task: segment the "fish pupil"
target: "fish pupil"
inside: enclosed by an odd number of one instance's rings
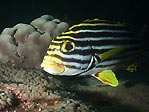
[[[73,49],[73,45],[71,43],[67,43],[66,46],[66,50],[70,51],[71,50]]]

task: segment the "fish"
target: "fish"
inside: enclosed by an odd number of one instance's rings
[[[126,63],[128,63],[140,54],[143,50],[143,44],[136,38],[136,34],[137,34],[134,30],[132,26],[127,23],[118,22],[106,20],[96,19],[91,19],[93,20],[88,19],[78,24],[76,24],[70,27],[68,31],[64,32],[60,35],[54,38],[51,42],[47,50],[47,52],[43,59],[43,63],[42,61],[41,66],[42,67],[44,71],[48,72],[49,74],[63,76],[85,76],[89,75],[94,77],[103,83],[110,86],[115,87],[119,85],[119,82],[114,72],[119,68],[120,68]]]

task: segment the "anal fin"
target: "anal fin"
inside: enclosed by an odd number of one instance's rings
[[[111,70],[106,70],[99,73],[91,75],[93,76],[99,80],[103,83],[111,86],[114,87],[118,86],[119,83],[113,71]]]

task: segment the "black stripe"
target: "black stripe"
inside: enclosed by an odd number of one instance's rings
[[[77,47],[81,46],[79,47],[85,47],[89,45],[93,47],[96,46],[101,46],[114,45],[136,45],[134,44],[138,43],[138,41],[130,40],[102,40],[98,41],[84,41],[86,42],[76,41],[74,42],[76,46]]]
[[[131,39],[134,35],[134,33],[132,32],[123,33],[125,32],[118,33],[112,32],[79,32],[81,33],[73,34],[75,33],[67,34],[63,34],[60,36],[70,36],[76,38],[92,37],[98,38],[101,37],[131,37]]]
[[[99,47],[102,46],[118,45],[122,45],[120,46],[124,45],[122,46],[129,45],[135,45],[139,42],[138,41],[128,40],[130,41],[126,40],[116,40],[118,41],[114,40],[115,41],[111,40],[103,40],[101,41],[88,41],[84,42],[76,41],[75,43],[76,47],[80,47],[78,46],[82,47],[91,46],[93,48],[97,46]]]
[[[67,63],[71,62],[75,62],[81,64],[87,64],[91,61],[89,60],[82,60],[74,59],[70,58],[72,59],[62,57],[56,54],[52,54],[49,56],[54,57],[55,57],[62,60],[63,62],[67,62]]]
[[[118,22],[107,20],[93,19],[95,20],[85,20],[81,23],[87,23],[96,24],[101,23],[114,24],[118,24]],[[123,22],[122,24],[124,24]]]
[[[81,70],[85,70],[87,68],[85,67],[86,68],[78,67],[77,67],[73,65],[64,65],[68,68],[77,69]]]

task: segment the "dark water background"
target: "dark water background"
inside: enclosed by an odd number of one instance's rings
[[[59,18],[63,20],[72,21],[77,21],[86,19],[91,18],[98,18],[110,20],[121,21],[128,22],[136,25],[140,25],[149,23],[149,12],[148,14],[149,8],[149,1],[147,0],[1,0],[0,3],[0,28],[1,30],[5,28],[6,27],[11,27],[21,22],[25,23],[29,23],[32,20],[40,16],[45,14],[49,14],[55,17],[55,18]]]

